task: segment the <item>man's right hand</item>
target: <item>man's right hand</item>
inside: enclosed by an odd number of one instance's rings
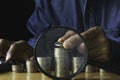
[[[80,33],[82,36],[88,47],[89,54],[91,59],[96,60],[101,62],[105,62],[109,60],[110,56],[110,48],[109,43],[105,35],[104,30],[100,27],[96,26],[98,27],[93,27],[89,29],[88,30],[81,33]],[[80,36],[73,31],[69,30],[71,31],[66,32],[66,34],[62,37],[58,39],[58,42],[62,42],[64,47],[64,48],[68,49],[73,48],[76,44],[77,46],[79,42],[80,44]],[[78,48],[79,49],[83,48],[81,47],[83,46],[84,48],[84,45],[80,45]]]

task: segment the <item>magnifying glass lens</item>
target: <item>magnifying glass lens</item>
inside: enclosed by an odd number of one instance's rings
[[[38,65],[41,71],[48,76],[54,79],[67,79],[72,78],[79,74],[84,68],[87,62],[88,55],[88,51],[84,41],[80,34],[78,34],[75,30],[65,27],[55,27],[47,30],[39,37],[37,43],[36,42],[35,53],[35,58]]]

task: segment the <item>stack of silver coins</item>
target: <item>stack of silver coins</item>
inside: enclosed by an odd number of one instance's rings
[[[42,70],[43,70],[48,73],[51,73],[51,57],[37,57],[37,61]]]
[[[109,71],[107,71],[104,69],[100,68],[99,71],[100,76],[102,77]]]
[[[69,69],[70,63],[68,50],[64,49],[62,43],[57,43],[59,42],[55,43],[54,53],[55,61],[55,73],[56,77],[61,77],[68,76],[70,73]]]
[[[81,57],[73,57],[72,60],[72,67],[73,65],[72,69],[72,73],[75,73],[79,71],[81,67],[83,62],[83,58]],[[73,77],[72,80],[73,80],[77,79],[77,75],[76,77]]]
[[[72,61],[73,67],[73,73],[76,73],[81,67],[83,62],[83,58],[81,57],[73,57]]]
[[[21,63],[17,63],[19,64],[13,64],[12,67],[12,72],[17,72],[15,73],[24,72],[24,65]]]
[[[101,68],[99,69],[100,73],[104,73],[108,72],[104,69]]]
[[[87,73],[90,73],[99,71],[99,68],[95,67],[96,66],[90,65],[88,64],[85,69],[86,74]]]
[[[38,72],[38,67],[35,61],[33,60],[26,60],[26,71],[31,73],[32,72]]]

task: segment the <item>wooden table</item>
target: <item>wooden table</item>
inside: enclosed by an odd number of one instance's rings
[[[0,80],[54,80],[52,79],[51,79],[45,76],[44,74],[40,73],[24,73],[26,72],[22,73],[8,72],[4,73],[0,73]],[[81,73],[77,76],[76,76],[74,80],[120,80],[120,75],[115,74],[111,73],[106,72],[108,73],[102,73],[102,74],[98,72],[90,73],[85,73],[83,72]]]

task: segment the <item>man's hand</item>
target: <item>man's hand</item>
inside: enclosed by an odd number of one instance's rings
[[[110,56],[110,54],[109,56],[110,50],[109,43],[105,35],[104,30],[100,27],[93,27],[84,32],[80,33],[85,41],[87,45],[90,57],[92,60],[96,60],[101,62],[105,62],[109,60]],[[72,48],[76,45],[78,45],[78,43],[81,43],[80,38],[80,36],[74,32],[72,31],[68,31],[64,36],[58,39],[58,42],[63,42],[64,49],[65,48],[69,49]],[[81,47],[82,49],[82,45],[81,45],[77,48],[81,49],[82,51]]]
[[[16,42],[12,42],[8,40],[4,39],[0,39],[0,57],[5,57],[6,59],[6,61],[11,60],[25,60],[30,59],[33,55],[33,48],[28,44],[24,41],[22,40]]]

